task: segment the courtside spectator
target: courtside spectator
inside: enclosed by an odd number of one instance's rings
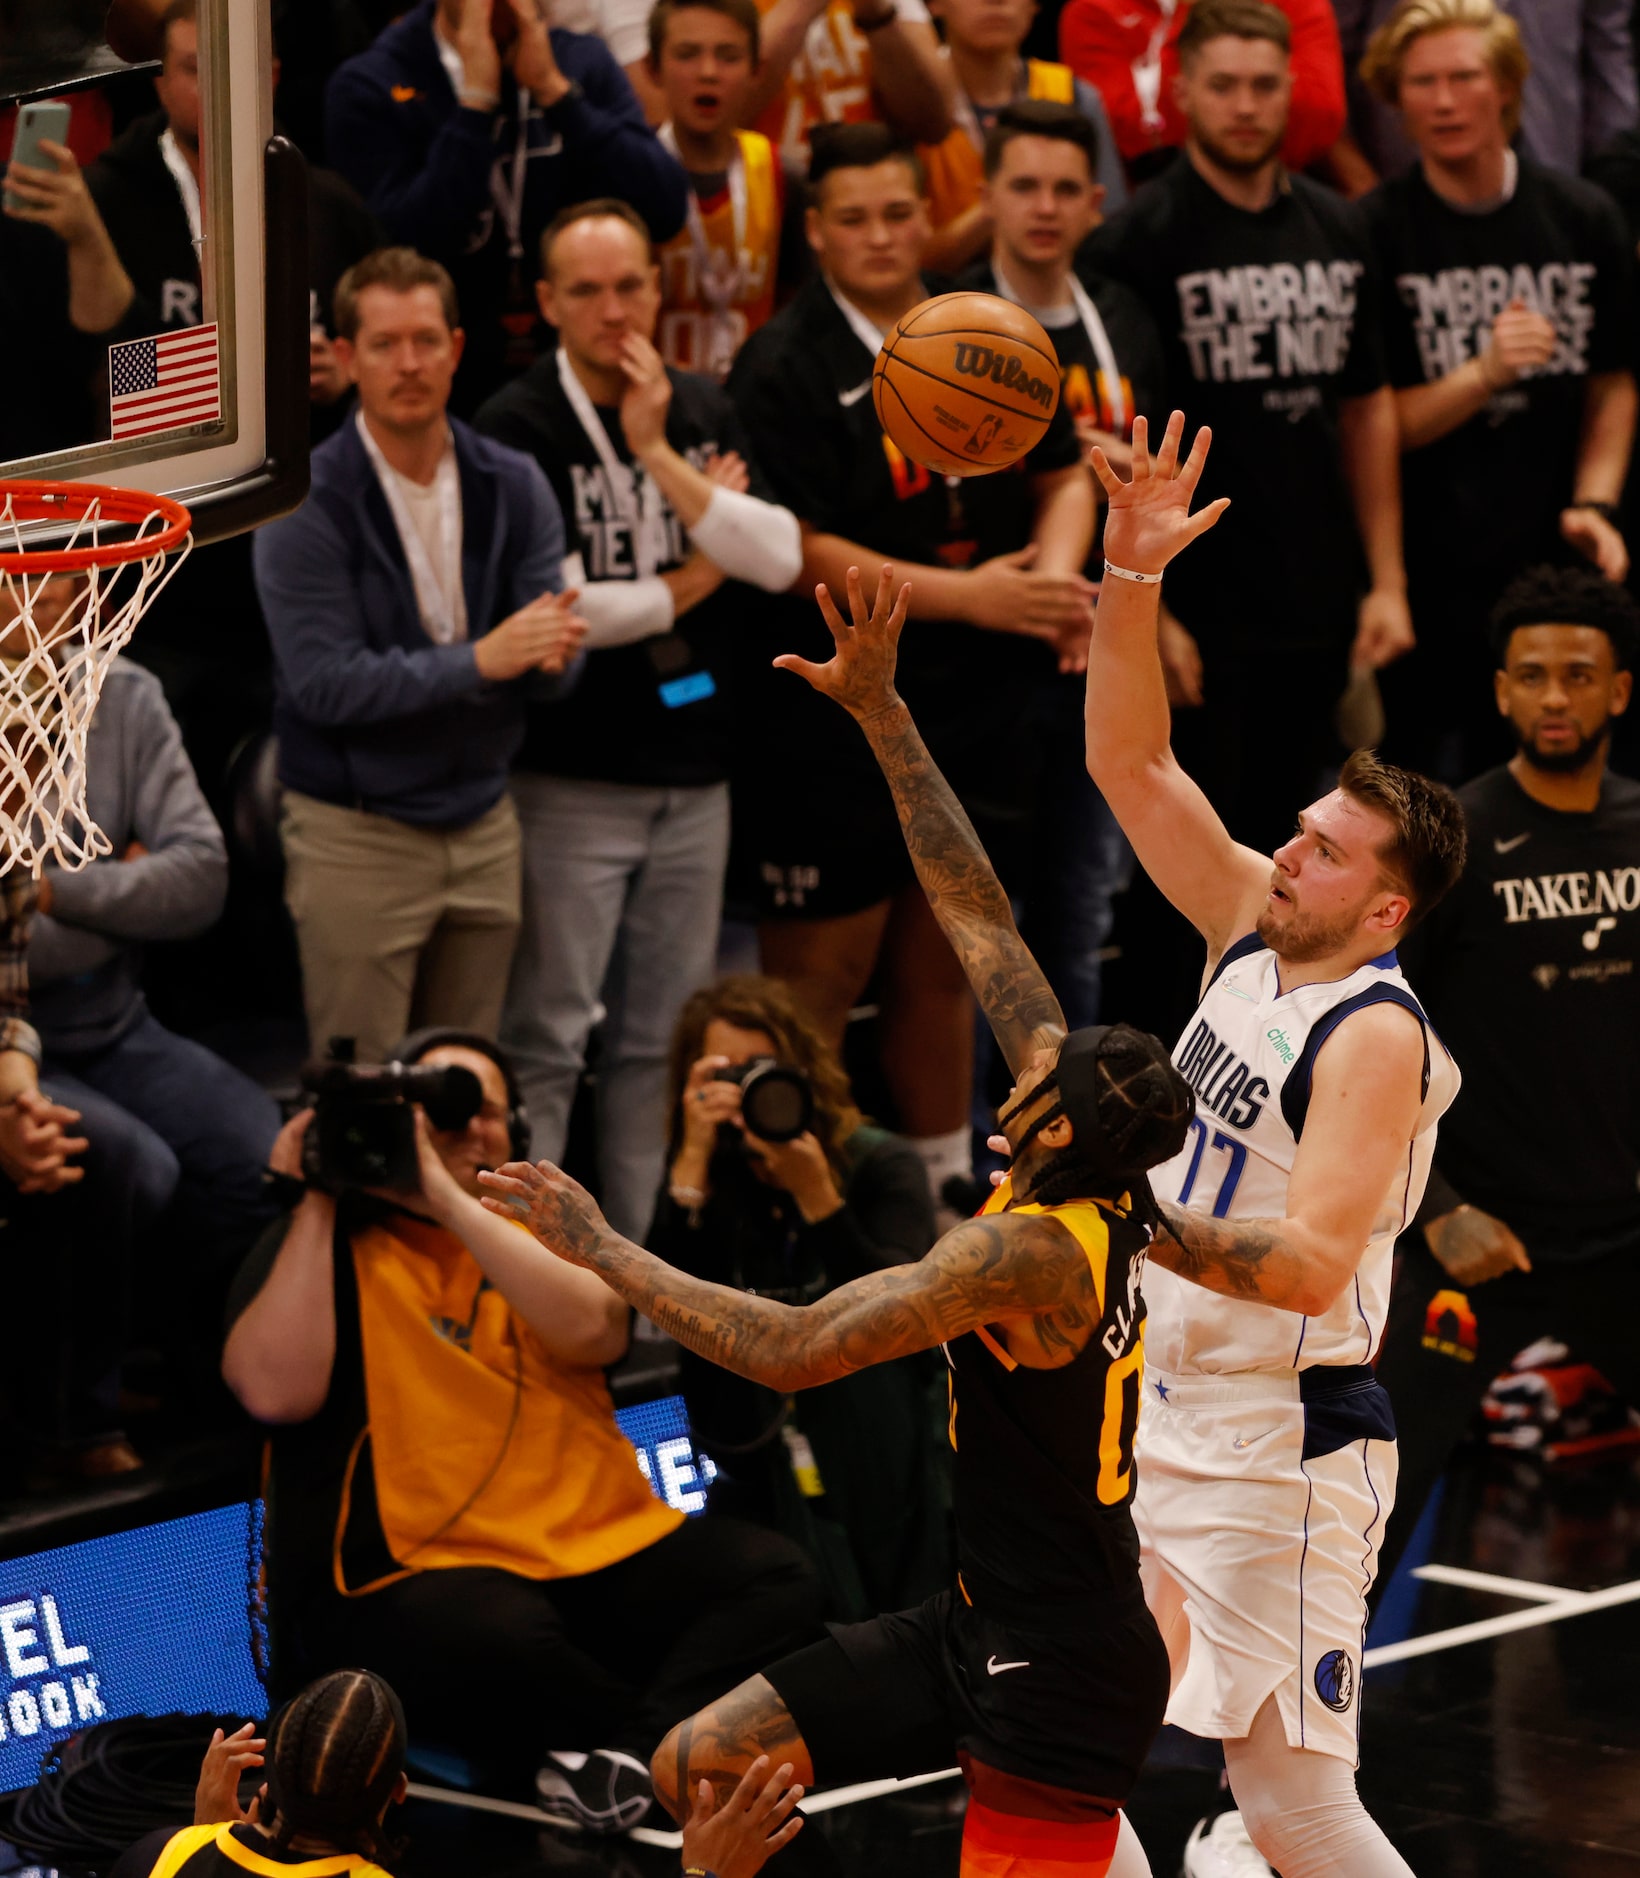
[[[784,647],[824,660],[831,641],[807,594],[817,580],[842,594],[851,565],[871,588],[886,557],[911,584],[911,615],[899,648],[899,686],[937,760],[993,853],[1018,863],[1028,846],[1042,751],[1027,729],[1059,662],[1083,659],[1092,616],[1084,570],[1096,508],[1069,410],[1061,403],[1041,444],[1007,471],[958,482],[906,460],[880,430],[870,401],[871,368],[886,333],[929,293],[918,266],[928,227],[920,165],[885,126],[859,123],[817,131],[806,232],[821,272],[743,348],[730,384],[757,458],[779,496],[804,522],[803,586],[778,626]],[[759,912],[763,969],[795,986],[834,1048],[874,971],[879,971],[881,1051],[899,1128],[919,1147],[937,1202],[947,1178],[966,1176],[972,1163],[967,1117],[975,1034],[967,982],[916,884],[886,787],[867,747],[843,715],[782,671],[749,672],[736,775],[737,838]]]
[[[921,1260],[936,1237],[924,1165],[907,1142],[866,1120],[854,1100],[842,1062],[785,984],[745,973],[706,986],[685,1004],[671,1045],[669,1169],[645,1243],[657,1256],[693,1275],[801,1307],[867,1273]],[[950,1580],[946,1472],[937,1442],[944,1376],[920,1357],[883,1365],[786,1398],[684,1350],[680,1373],[694,1439],[718,1467],[707,1505],[773,1526],[803,1544],[827,1585],[834,1618],[857,1618],[920,1602]],[[789,1142],[761,1139],[743,1112],[740,1085],[722,1073],[770,1060],[806,1079],[815,1108],[811,1125]]]
[[[1636,423],[1631,243],[1616,207],[1596,186],[1546,168],[1510,147],[1529,80],[1517,24],[1484,0],[1406,0],[1373,41],[1364,69],[1379,96],[1396,103],[1420,154],[1418,165],[1368,198],[1363,210],[1384,279],[1385,348],[1399,414],[1405,490],[1405,554],[1419,646],[1403,668],[1383,674],[1390,749],[1401,760],[1459,782],[1507,752],[1484,666],[1488,615],[1502,588],[1525,563],[1583,557],[1612,580],[1625,578],[1629,554],[1617,522]]]
[[[681,161],[690,182],[687,226],[658,250],[663,304],[656,343],[667,364],[724,379],[746,334],[763,323],[773,312],[786,199],[786,176],[767,137],[758,131],[737,129],[759,61],[760,17],[754,0],[658,0],[650,18],[649,69],[665,103],[660,138]]]
[[[337,69],[327,95],[327,145],[331,162],[355,185],[391,238],[442,262],[454,277],[469,336],[456,408],[468,413],[507,376],[533,361],[538,338],[533,286],[540,233],[564,205],[612,194],[630,202],[659,241],[673,236],[685,219],[686,185],[681,167],[658,141],[615,58],[601,39],[547,24],[535,0],[421,0],[363,54]]]
[[[1132,420],[1142,412],[1152,425],[1164,420],[1166,371],[1160,336],[1147,309],[1130,288],[1096,274],[1079,281],[1073,263],[1080,245],[1102,219],[1103,191],[1096,172],[1096,133],[1089,119],[1069,105],[1026,101],[998,112],[985,142],[985,206],[993,233],[989,257],[958,279],[957,286],[999,295],[1027,308],[1049,333],[1060,362],[1061,395],[1085,451],[1096,444],[1126,473],[1131,469]],[[1129,871],[1130,853],[1112,814],[1087,773],[1084,752],[1085,682],[1075,674],[1062,674],[1044,691],[1041,727],[1048,770],[1036,826],[1036,856],[1023,923],[1032,948],[1075,1027],[1093,1025],[1100,1015],[1103,949],[1113,929],[1113,895]],[[1164,607],[1161,617],[1161,648],[1172,702],[1178,707],[1199,703],[1199,654],[1191,637]],[[1087,571],[1095,580],[1101,572],[1097,541]]]
[[[1631,6],[1624,0],[1519,0],[1502,10],[1514,19],[1532,73],[1518,100],[1518,127],[1510,136],[1518,151],[1541,165],[1574,175],[1615,137],[1635,126],[1640,110],[1637,92]],[[1385,179],[1403,175],[1418,159],[1418,144],[1379,85],[1358,72],[1374,38],[1397,11],[1397,0],[1334,0],[1350,84],[1350,136],[1364,165]]]
[[[0,460],[9,461],[74,448],[107,433],[107,411],[94,409],[93,390],[110,341],[131,309],[135,291],[86,185],[78,160],[70,148],[46,139],[39,147],[46,166],[7,164],[3,216],[0,220],[0,337],[12,357],[29,359],[29,370],[16,372],[0,407]]]
[[[1163,0],[1068,0],[1059,19],[1061,58],[1103,98],[1122,156],[1142,176],[1156,169],[1155,154],[1183,145],[1191,133],[1191,110],[1180,93],[1181,38],[1193,8]],[[1345,83],[1337,24],[1330,0],[1283,0],[1280,9],[1289,23],[1290,102],[1279,150],[1284,163],[1294,171],[1308,168],[1332,149],[1345,125]]]
[[[748,103],[748,119],[769,137],[794,181],[809,173],[811,131],[819,124],[881,121],[906,140],[932,142],[944,137],[952,123],[953,86],[924,0],[758,0],[763,16],[760,68]]]
[[[730,667],[746,659],[762,664],[778,650],[746,585],[781,593],[798,577],[803,557],[796,518],[769,502],[727,394],[707,378],[668,370],[651,344],[660,305],[658,271],[643,222],[622,202],[595,200],[565,212],[544,236],[540,303],[560,348],[488,402],[477,420],[487,434],[536,457],[569,521],[588,650],[582,679],[566,700],[533,705],[512,786],[523,831],[524,922],[507,997],[502,1033],[517,1061],[534,1123],[533,1155],[560,1161],[590,1036],[603,1012],[598,1075],[598,1153],[603,1203],[620,1230],[640,1237],[649,1220],[665,1142],[665,1054],[679,1006],[709,974],[715,957],[729,836],[728,773],[734,727]]]
[[[311,1043],[320,1050],[336,1035],[355,1036],[361,1059],[376,1058],[413,1018],[495,1031],[519,922],[518,821],[505,790],[508,765],[522,737],[526,676],[562,673],[575,654],[583,628],[560,593],[563,517],[536,465],[446,417],[463,336],[447,271],[406,249],[384,249],[350,270],[336,289],[337,348],[359,394],[359,412],[313,454],[313,490],[302,508],[254,536],[256,579],[274,651],[286,894],[298,935]]]
[[[801,1639],[820,1616],[820,1592],[800,1551],[779,1536],[731,1519],[685,1517],[656,1498],[617,1422],[602,1371],[627,1348],[629,1312],[597,1275],[568,1265],[480,1204],[477,1172],[511,1160],[525,1122],[507,1059],[482,1037],[440,1031],[404,1040],[402,1060],[464,1067],[480,1080],[484,1105],[463,1130],[421,1132],[421,1187],[396,1206],[359,1193],[308,1192],[247,1259],[231,1301],[222,1373],[247,1410],[273,1428],[268,1569],[281,1681],[361,1659],[388,1676],[429,1740],[469,1756],[486,1791],[534,1782],[542,1806],[603,1833],[637,1824],[651,1804],[646,1757],[665,1730],[710,1688],[748,1673],[785,1639]],[[282,1132],[273,1166],[296,1174],[310,1110]],[[554,1757],[557,1749],[586,1757],[577,1769]]]
[[[85,751],[89,815],[112,844],[112,853],[74,872],[49,863],[41,875],[27,952],[33,1023],[42,1040],[45,1079],[57,1097],[77,1110],[93,1138],[129,1135],[129,1151],[150,1164],[149,1184],[174,1189],[162,1262],[142,1288],[167,1298],[172,1312],[203,1273],[236,1265],[271,1215],[261,1176],[279,1124],[277,1105],[265,1091],[210,1050],[165,1028],[149,1011],[142,990],[142,947],[196,936],[219,919],[227,891],[228,865],[222,834],[200,788],[157,680],[138,665],[117,658],[108,669]],[[83,593],[83,582],[57,575],[35,597],[32,616],[42,632],[54,630]]]
[[[1135,288],[1166,342],[1168,401],[1214,431],[1214,490],[1234,499],[1236,526],[1216,531],[1167,575],[1168,605],[1200,646],[1202,707],[1177,723],[1175,746],[1238,840],[1269,851],[1291,832],[1292,803],[1314,798],[1322,769],[1341,754],[1333,717],[1351,668],[1376,669],[1412,643],[1402,563],[1398,441],[1393,397],[1385,383],[1370,250],[1350,208],[1329,189],[1285,172],[1280,156],[1293,86],[1287,15],[1259,0],[1196,0],[1179,38],[1178,100],[1189,129],[1183,158],[1094,233],[1084,251],[1088,265]]]
[[[1377,1374],[1396,1404],[1401,1443],[1399,1486],[1379,1557],[1383,1584],[1491,1380],[1531,1343],[1552,1336],[1600,1371],[1623,1399],[1640,1403],[1640,1090],[1628,1041],[1640,1034],[1640,981],[1631,964],[1640,941],[1640,785],[1606,769],[1612,723],[1629,709],[1640,626],[1633,599],[1591,570],[1535,568],[1509,586],[1493,619],[1495,703],[1517,747],[1512,758],[1460,791],[1470,836],[1463,878],[1402,951],[1409,978],[1465,1073],[1463,1090],[1444,1119],[1425,1198],[1402,1251]]]
[[[1129,197],[1125,173],[1099,94],[1064,65],[1020,56],[1037,6],[1030,0],[933,0],[935,16],[944,29],[945,49],[956,85],[954,126],[942,142],[918,149],[927,183],[933,234],[922,261],[929,272],[952,272],[968,265],[989,248],[992,228],[984,184],[984,141],[1002,109],[1030,99],[1071,105],[1087,119],[1093,134],[1090,145],[1107,212],[1122,208]]]

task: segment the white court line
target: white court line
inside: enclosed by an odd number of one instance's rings
[[[1371,1649],[1363,1654],[1364,1669],[1436,1652],[1640,1600],[1640,1579],[1593,1593],[1568,1592],[1556,1602],[1540,1602],[1527,1609]]]
[[[1566,1587],[1557,1587],[1461,1568],[1432,1564],[1416,1568],[1412,1575],[1422,1580],[1457,1586],[1514,1598],[1523,1601],[1555,1602],[1580,1595]]]
[[[1640,1600],[1640,1579],[1595,1592],[1563,1590],[1451,1567],[1428,1566],[1416,1572],[1417,1577],[1533,1600],[1529,1608],[1368,1650],[1363,1655],[1364,1669],[1442,1651]],[[519,1819],[535,1824],[578,1833],[578,1827],[527,1804],[413,1782],[406,1789],[415,1798]],[[958,1776],[960,1770],[953,1768],[899,1780],[880,1780],[824,1791],[803,1800],[802,1811],[816,1814]],[[638,1826],[625,1836],[637,1842],[675,1851],[682,1845],[682,1833]]]

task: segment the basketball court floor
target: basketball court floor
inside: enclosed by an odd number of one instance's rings
[[[1410,1551],[1368,1639],[1360,1791],[1419,1878],[1640,1878],[1640,1456],[1630,1452],[1549,1473],[1512,1457],[1472,1451],[1453,1468],[1428,1530]],[[420,1787],[405,1816],[412,1841],[403,1878],[508,1878],[542,1871],[646,1878],[680,1869],[674,1840],[590,1842],[525,1817],[451,1804]],[[811,1830],[826,1833],[854,1878],[946,1878],[957,1869],[962,1787],[955,1776],[888,1793],[821,1795]],[[1159,1878],[1173,1878],[1189,1828],[1215,1801],[1218,1778],[1195,1741],[1165,1733],[1131,1810]]]

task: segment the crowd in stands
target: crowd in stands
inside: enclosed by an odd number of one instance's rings
[[[801,1303],[869,1269],[915,1259],[977,1199],[974,1118],[994,1097],[967,983],[917,887],[885,783],[854,724],[771,660],[827,653],[812,589],[892,565],[913,587],[898,688],[992,857],[1074,1026],[1111,1018],[1176,1029],[1200,971],[1199,947],[1144,884],[1083,763],[1082,694],[1102,557],[1094,447],[1125,472],[1138,418],[1213,426],[1208,487],[1231,511],[1167,576],[1160,638],[1177,752],[1240,840],[1268,853],[1357,746],[1463,786],[1503,865],[1530,819],[1496,766],[1523,751],[1536,847],[1453,902],[1408,966],[1476,1088],[1487,1084],[1487,996],[1576,1002],[1557,1034],[1602,1097],[1552,1125],[1581,1169],[1572,1200],[1488,1172],[1526,1119],[1492,1102],[1485,1138],[1456,1109],[1441,1204],[1407,1238],[1419,1275],[1506,1288],[1530,1269],[1480,1217],[1553,1270],[1488,1343],[1497,1369],[1601,1262],[1640,1269],[1640,1111],[1601,1051],[1639,1020],[1640,796],[1620,775],[1632,661],[1640,114],[1627,0],[1063,0],[569,0],[318,0],[276,6],[276,112],[309,157],[312,492],[289,517],[194,555],[113,669],[87,749],[91,808],[113,851],[84,870],[0,877],[0,1237],[35,1329],[6,1368],[6,1495],[143,1467],[128,1353],[155,1345],[195,1389],[215,1375],[272,1437],[270,1582],[283,1687],[362,1659],[495,1783],[598,1826],[632,1824],[648,1806],[647,1756],[668,1726],[820,1622],[915,1602],[950,1573],[938,1375],[912,1361],[789,1399],[686,1361],[680,1386],[716,1476],[706,1517],[687,1521],[656,1499],[616,1424],[605,1371],[628,1351],[628,1314],[593,1274],[528,1258],[529,1241],[478,1205],[477,1170],[523,1155],[569,1162],[621,1230],[685,1269]],[[70,138],[6,173],[0,312],[16,370],[0,409],[0,458],[42,459],[99,435],[109,342],[202,319],[199,0],[172,0],[155,77],[76,94]],[[931,293],[992,292],[1033,312],[1058,348],[1063,396],[1041,443],[1015,469],[962,481],[908,460],[880,430],[869,391],[882,339]],[[186,1033],[272,1007],[305,1026],[307,1050],[466,1067],[484,1092],[469,1122],[422,1130],[419,1190],[402,1204],[302,1188],[308,1109],[285,1121],[260,1078]],[[790,1142],[748,1132],[738,1076],[769,1057],[803,1072],[815,1111]],[[277,854],[255,853],[236,826],[251,757],[277,776]],[[1501,989],[1468,953],[1569,920]],[[1474,1403],[1461,1386],[1419,1473],[1421,1495]],[[211,996],[164,961],[186,942],[230,984]],[[372,1851],[403,1744],[360,1804]],[[1394,1359],[1420,1389],[1415,1325]]]

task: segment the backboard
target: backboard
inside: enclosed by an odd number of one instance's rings
[[[305,165],[293,147],[273,134],[271,33],[267,0],[198,0],[185,46],[198,57],[197,157],[179,120],[164,159],[169,169],[191,168],[197,194],[190,208],[180,175],[175,188],[190,217],[192,279],[159,281],[111,330],[82,332],[68,322],[67,265],[51,230],[0,215],[0,343],[9,390],[0,382],[0,481],[32,479],[105,483],[172,496],[194,513],[196,542],[240,532],[294,506],[306,491],[308,308]],[[80,94],[156,67],[164,0],[0,0],[0,106],[61,99],[87,111],[97,102]],[[142,230],[109,214],[115,249],[138,288],[150,262]],[[187,237],[178,274],[190,273]],[[178,201],[162,203],[175,221]]]

